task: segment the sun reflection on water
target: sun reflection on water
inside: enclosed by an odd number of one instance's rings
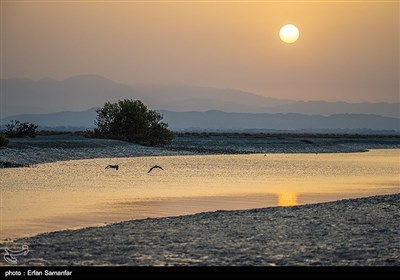
[[[278,206],[294,206],[298,204],[298,194],[294,192],[280,192],[282,193],[278,193]]]

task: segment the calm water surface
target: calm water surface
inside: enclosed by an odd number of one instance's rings
[[[180,215],[215,210],[247,209],[274,206],[288,206],[381,194],[399,193],[400,189],[400,149],[372,150],[367,153],[329,154],[272,154],[153,157],[77,160],[43,164],[30,168],[0,169],[1,201],[1,240],[63,229],[102,225],[123,220]],[[148,168],[156,164],[161,165],[166,171],[156,169],[147,175]],[[119,171],[104,168],[109,164],[120,164]]]

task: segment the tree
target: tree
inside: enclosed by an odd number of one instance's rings
[[[13,137],[17,138],[22,137],[29,137],[34,138],[35,136],[36,138],[38,125],[28,122],[21,122],[17,120],[13,120],[8,124],[6,126],[5,134],[12,139]]]
[[[174,133],[168,129],[168,125],[166,123],[162,122],[163,116],[155,111],[149,110],[145,104],[139,100],[124,99],[114,103],[106,102],[103,108],[97,110],[97,117],[95,123],[97,127],[94,132],[104,137],[115,138],[134,143],[151,146],[161,146],[170,143],[174,137]]]

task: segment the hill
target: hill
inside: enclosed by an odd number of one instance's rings
[[[220,111],[212,110],[205,112],[192,111],[190,112],[176,112],[164,110],[157,110],[164,116],[164,120],[169,124],[169,127],[175,130],[247,130],[251,129],[272,130],[377,130],[391,130],[400,131],[399,119],[374,115],[360,114],[336,114],[328,116],[297,114],[292,113],[288,114],[269,114],[247,113],[229,113]],[[93,127],[96,116],[96,107],[85,111],[75,112],[63,112],[44,114],[24,114],[7,117],[0,120],[0,125],[4,125],[8,123],[12,120],[28,121],[38,124],[41,128],[62,127],[65,129],[79,128],[84,129]]]
[[[97,75],[83,75],[72,77],[61,81],[47,78],[37,81],[26,79],[7,79],[1,80],[2,86],[1,98],[2,104],[0,117],[5,117],[22,114],[36,114],[51,113],[63,111],[82,111],[92,107],[100,107],[107,101],[114,102],[123,98],[140,99],[151,108],[156,109],[180,112],[193,111],[205,112],[211,110],[240,113],[266,113],[270,114],[283,113],[296,113],[310,115],[319,115],[328,116],[334,114],[373,114],[388,117],[399,118],[399,103],[354,103],[338,102],[285,100],[266,97],[234,89],[227,89],[178,85],[129,85],[121,84]]]

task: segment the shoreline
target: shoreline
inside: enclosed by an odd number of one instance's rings
[[[23,244],[29,245],[30,252],[28,256],[20,258],[19,265],[67,265],[93,266],[102,265],[156,266],[163,265],[207,266],[230,265],[273,266],[302,265],[318,266],[323,265],[357,265],[400,266],[400,193],[389,195],[373,196],[365,198],[347,199],[330,202],[287,207],[276,207],[242,210],[204,212],[191,215],[131,220],[101,226],[51,232],[0,243],[0,251],[7,247],[12,250],[19,250]],[[381,142],[377,140],[313,139],[312,144],[296,139],[254,139],[242,138],[238,139],[199,137],[194,140],[189,137],[180,139],[172,146],[165,148],[147,147],[115,140],[63,136],[59,137],[40,137],[36,139],[16,139],[9,147],[0,149],[0,168],[31,167],[37,164],[81,159],[224,154],[293,153],[341,153],[366,152],[370,149],[400,149],[399,139]],[[2,260],[0,266],[8,265]]]
[[[32,168],[6,169],[0,170],[3,184],[3,207],[1,240],[8,241],[41,233],[66,229],[76,229],[91,226],[97,226],[121,221],[151,217],[167,217],[219,210],[238,210],[279,206],[299,205],[378,195],[393,194],[398,192],[398,157],[400,150],[372,150],[368,153],[342,154],[275,154],[227,155],[146,157],[82,160],[74,160],[55,163],[40,164]],[[164,167],[166,172],[146,173],[155,163]],[[119,172],[103,169],[110,163],[118,163],[121,167]]]
[[[400,138],[356,138],[352,137],[346,138],[312,138],[312,141],[298,137],[271,137],[267,138],[247,137],[215,136],[184,136],[177,137],[171,145],[164,147],[149,147],[117,140],[86,138],[81,136],[65,135],[54,135],[50,136],[39,136],[35,138],[12,138],[9,145],[0,149],[0,168],[32,167],[37,164],[80,159],[138,157],[149,156],[165,156],[198,155],[248,154],[295,153],[347,153],[366,152],[370,149],[400,149]]]
[[[104,226],[60,231],[40,234],[32,237],[18,239],[13,242],[1,244],[1,248],[17,249],[24,244],[29,244],[30,252],[28,256],[20,258],[19,265],[81,265],[85,266],[100,265],[136,265],[140,266],[167,265],[257,265],[267,266],[306,265],[316,266],[323,265],[383,265],[400,266],[400,193],[397,194],[377,196],[287,207],[275,207],[244,210],[206,212],[184,216],[125,221]]]

